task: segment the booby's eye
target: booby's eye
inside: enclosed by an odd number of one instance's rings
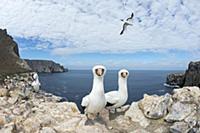
[[[105,70],[103,68],[102,71],[102,75],[103,75]]]

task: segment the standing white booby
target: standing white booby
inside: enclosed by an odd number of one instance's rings
[[[98,66],[94,66],[92,72],[93,70],[93,86],[91,91],[90,94],[85,96],[82,100],[81,106],[84,108],[85,108],[84,111],[88,119],[88,114],[96,115],[97,114],[105,107],[106,103],[104,92],[104,85],[103,81],[105,73],[106,73],[106,69],[105,67],[101,65],[96,65]]]
[[[40,87],[41,83],[40,85],[38,74],[36,72],[33,76],[33,81],[31,85],[32,85],[34,91],[37,92],[39,91]]]
[[[105,94],[107,104],[106,105],[108,109],[115,109],[120,107],[125,104],[128,98],[127,82],[127,80],[129,73],[126,69],[123,69],[119,71],[118,74],[118,91],[112,91]]]
[[[123,24],[123,28],[120,33],[120,35],[122,35],[126,29],[127,27],[127,26],[131,25],[132,27],[133,24],[131,22],[134,16],[134,13],[132,13],[130,17],[125,20],[123,19],[120,20],[125,24]]]

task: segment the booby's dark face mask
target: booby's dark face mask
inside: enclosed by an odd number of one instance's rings
[[[95,69],[95,72],[97,76],[102,76],[104,73],[104,69],[102,68],[99,68]]]
[[[121,77],[126,78],[128,74],[127,72],[121,72]]]

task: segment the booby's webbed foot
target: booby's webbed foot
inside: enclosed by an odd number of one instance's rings
[[[88,118],[85,122],[85,125],[94,125],[94,124],[93,120],[89,119]]]
[[[96,118],[95,121],[96,122],[97,122],[106,126],[107,126],[107,124],[105,120],[104,120],[102,116],[100,116],[100,113],[98,113]]]
[[[86,114],[87,120],[85,121],[85,125],[94,125],[94,124],[93,120],[88,117],[88,114]]]

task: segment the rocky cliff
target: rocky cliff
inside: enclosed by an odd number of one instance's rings
[[[24,60],[20,59],[19,53],[18,46],[11,36],[8,35],[6,30],[1,30],[0,28],[0,74],[4,74],[17,73],[30,71],[31,69],[28,65]]]
[[[100,116],[93,120],[93,124],[88,124],[86,116],[80,113],[75,103],[64,101],[66,102],[61,102],[61,98],[41,91],[37,92],[39,93],[34,92],[31,86],[33,73],[26,73],[22,74],[16,74],[11,76],[7,76],[3,84],[0,84],[0,133],[16,133],[20,132],[25,133],[170,133],[200,133],[200,89],[197,87],[186,87],[178,89],[175,89],[172,95],[166,94],[162,96],[152,95],[144,95],[144,98],[137,102],[133,102],[130,106],[117,110],[117,113],[113,114],[109,113],[105,108],[100,114]]]
[[[185,73],[185,81],[184,86],[199,86],[200,88],[200,61],[196,62],[190,62],[188,68]]]
[[[188,69],[184,72],[186,73],[178,74],[169,74],[167,77],[166,83],[170,85],[177,85],[181,87],[186,86],[199,86],[200,88],[200,61],[196,62],[190,62],[188,66]]]
[[[26,60],[28,59],[25,60],[32,69],[33,71],[37,72],[52,73],[61,72],[65,72],[65,68],[59,64],[52,61],[46,60]]]

